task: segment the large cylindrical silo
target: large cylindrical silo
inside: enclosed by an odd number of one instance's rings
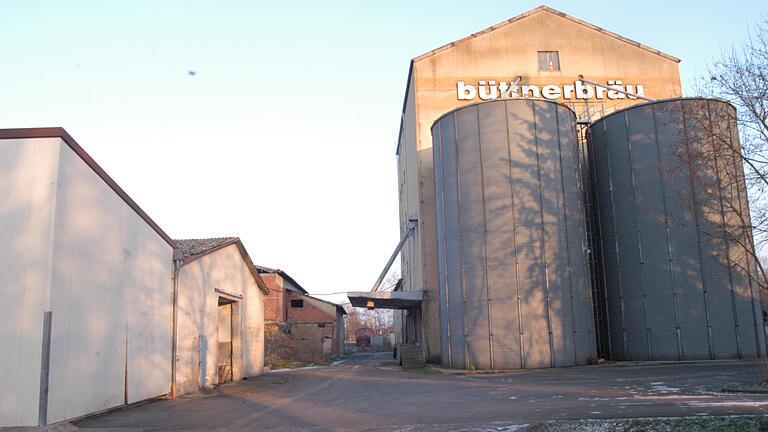
[[[595,199],[601,249],[601,268],[608,306],[611,357],[616,360],[684,360],[756,357],[766,355],[754,258],[748,253],[752,235],[744,226],[749,217],[743,171],[737,151],[739,147],[734,108],[725,102],[705,99],[676,99],[638,105],[616,112],[593,123],[589,128],[589,152],[596,193]]]
[[[568,366],[586,364],[595,354],[594,324],[586,258],[585,216],[583,204],[574,113],[567,107],[550,101],[526,99],[507,99],[464,106],[442,116],[432,125],[437,228],[443,364],[448,367],[472,369],[508,369]]]

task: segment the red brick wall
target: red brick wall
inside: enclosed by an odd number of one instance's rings
[[[331,315],[323,310],[314,306],[306,299],[302,296],[289,292],[287,301],[286,303],[288,311],[288,318],[291,322],[298,323],[323,323],[323,322],[335,324],[336,318],[335,314]],[[303,308],[295,308],[290,306],[291,300],[303,300]]]
[[[270,292],[267,296],[264,297],[264,321],[275,321],[283,324],[286,320],[285,300],[283,282],[283,278],[276,274],[260,274]]]

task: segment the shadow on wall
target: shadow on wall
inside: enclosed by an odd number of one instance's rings
[[[53,265],[50,301],[52,323],[48,409],[48,424],[167,393],[170,381],[171,331],[171,270],[172,248],[66,145],[61,145],[52,261]]]
[[[177,315],[177,394],[187,393],[219,384],[218,368],[219,352],[219,293],[214,292],[217,287],[229,293],[242,295],[241,299],[234,301],[232,341],[232,376],[234,380],[258,374],[263,367],[259,353],[264,344],[262,329],[264,324],[257,320],[261,301],[257,286],[241,257],[236,245],[231,245],[180,267],[179,300]]]
[[[759,296],[761,278],[757,269],[749,226],[749,215],[733,107],[719,100],[684,99],[645,104],[617,112],[591,125],[589,139],[602,250],[601,261],[606,285],[612,353],[615,360],[681,360],[756,357],[765,355]]]
[[[445,336],[450,332],[448,351],[443,356],[448,366],[469,369],[504,369],[550,367],[585,364],[596,355],[592,305],[586,263],[586,231],[574,113],[566,108],[550,102],[527,100],[505,100],[478,104],[461,108],[439,119],[433,128],[435,167],[441,312]]]

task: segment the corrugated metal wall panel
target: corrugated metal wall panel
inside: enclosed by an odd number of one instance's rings
[[[584,364],[595,352],[594,333],[584,251],[585,221],[579,180],[574,114],[566,108],[550,102],[525,100],[502,100],[467,106],[439,119],[433,129],[434,154],[440,161],[440,170],[435,171],[436,196],[442,197],[442,207],[437,214],[438,233],[445,233],[438,260],[445,273],[440,285],[441,301],[450,315],[444,322],[450,326],[451,358],[443,362],[449,367],[490,369],[531,368]]]
[[[677,329],[678,318],[673,291],[673,279],[669,273],[670,258],[668,238],[668,224],[665,212],[665,180],[659,166],[653,110],[650,106],[627,113],[628,137],[631,148],[631,157],[636,185],[644,185],[659,192],[655,194],[635,194],[637,207],[644,211],[637,212],[640,244],[642,248],[642,263],[645,285],[647,322],[649,327],[653,350],[653,358],[660,360],[677,360],[679,356]]]
[[[739,202],[740,194],[745,194],[740,165],[735,157],[718,155],[724,142],[713,138],[711,133],[736,127],[733,121],[722,117],[732,113],[733,108],[718,100],[685,99],[640,105],[615,113],[590,125],[589,137],[595,165],[596,198],[600,213],[601,241],[614,358],[642,360],[754,357],[765,353],[761,322],[755,317],[759,299],[754,296],[746,269],[748,261],[743,249],[733,247],[733,238],[748,235],[741,227],[733,224],[734,213],[726,210],[724,203]],[[626,357],[619,334],[621,326],[626,329]],[[718,121],[712,123],[713,112]]]

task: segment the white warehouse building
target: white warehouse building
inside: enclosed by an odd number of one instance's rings
[[[0,345],[3,355],[0,371],[0,426],[46,425],[172,393],[174,365],[184,360],[174,352],[174,289],[191,291],[183,296],[189,309],[206,309],[194,303],[214,296],[210,278],[197,280],[194,270],[204,268],[206,274],[232,274],[234,290],[227,287],[227,278],[219,276],[215,282],[226,302],[242,302],[242,333],[248,341],[228,341],[240,349],[232,378],[261,373],[263,365],[263,298],[265,287],[238,239],[230,244],[242,252],[240,262],[222,258],[230,268],[217,272],[214,255],[187,266],[177,245],[62,128],[0,129],[0,241],[4,246],[0,251]],[[200,333],[192,322],[175,326],[180,334]],[[178,270],[184,273],[185,284],[177,284]],[[244,281],[239,266],[252,279]],[[185,387],[186,391],[196,390],[194,385]],[[209,380],[198,387],[215,384]]]

